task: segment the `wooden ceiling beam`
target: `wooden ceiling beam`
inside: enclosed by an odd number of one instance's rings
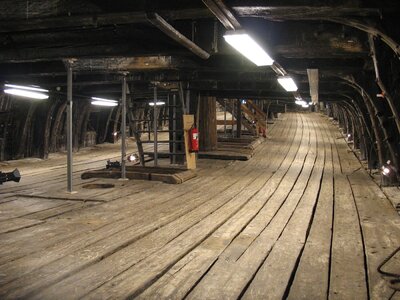
[[[232,30],[236,30],[241,28],[241,25],[229,8],[225,5],[223,1],[219,0],[202,0],[203,2],[214,15],[222,24],[226,29]]]
[[[129,11],[131,12],[115,13],[96,13],[84,15],[63,16],[39,18],[34,18],[28,19],[0,21],[0,32],[3,33],[30,31],[44,31],[61,29],[92,28],[98,28],[108,26],[114,26],[130,24],[148,23],[146,11]],[[167,20],[187,20],[207,18],[212,17],[212,14],[205,8],[198,9],[184,9],[157,12]]]
[[[326,5],[327,6],[319,5],[300,6],[286,5],[276,6],[272,5],[264,6],[260,5],[256,6],[248,6],[238,5],[231,8],[238,17],[248,17],[252,18],[257,17],[265,18],[274,21],[283,20],[294,20],[311,18],[332,17],[381,17],[381,8],[372,8],[350,7],[335,5],[335,7]]]
[[[210,54],[204,50],[177,30],[163,18],[159,14],[155,13],[147,13],[147,17],[151,24],[152,24],[172,39],[199,57],[203,59],[208,59],[210,56]]]

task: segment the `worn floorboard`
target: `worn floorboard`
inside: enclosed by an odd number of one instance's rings
[[[20,167],[24,181],[0,185],[0,299],[7,299],[117,299],[121,298],[160,299],[328,299],[398,299],[399,295],[390,284],[390,278],[384,278],[375,269],[400,243],[400,218],[384,194],[363,169],[343,140],[337,138],[339,131],[326,118],[318,114],[302,114],[288,113],[275,122],[268,139],[258,145],[249,161],[224,161],[203,159],[198,162],[197,177],[177,186],[148,181],[122,181],[107,179],[81,181],[81,172],[103,167],[107,159],[118,159],[118,145],[108,145],[77,154],[74,169],[75,194],[65,194],[65,155],[60,153],[47,161],[31,160],[10,162],[6,168]],[[112,189],[85,189],[85,183],[115,183]],[[392,272],[400,271],[397,255],[384,267]]]

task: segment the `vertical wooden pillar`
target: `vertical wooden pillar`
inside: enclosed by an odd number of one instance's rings
[[[185,149],[186,165],[187,169],[196,169],[196,154],[189,151],[189,142],[190,144],[189,137],[189,131],[193,128],[195,124],[194,115],[183,115],[183,123],[184,135]]]
[[[216,98],[207,96],[205,97],[201,97],[200,101],[199,124],[199,133],[200,151],[213,151],[217,149],[217,134],[216,111]]]

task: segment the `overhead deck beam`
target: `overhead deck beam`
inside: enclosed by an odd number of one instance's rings
[[[208,59],[210,56],[210,54],[201,48],[182,34],[171,25],[163,18],[159,14],[155,13],[147,13],[147,17],[150,22],[168,36],[183,46],[188,49],[193,53],[203,59]]]
[[[290,12],[287,7],[282,7],[282,14],[275,13],[280,9],[272,9],[266,6],[248,7],[242,7],[238,6],[233,8],[237,15],[244,17],[255,17],[267,19],[272,21],[287,20],[319,20],[337,23],[355,28],[378,37],[386,44],[400,57],[400,46],[396,41],[383,31],[376,27],[353,18],[361,15],[353,15],[354,11],[360,11],[360,8],[353,9],[349,8],[338,8],[332,9],[332,7],[318,8],[314,7],[310,7],[308,12],[304,12],[304,7],[298,9]],[[375,10],[375,14],[371,15],[379,18],[381,14],[379,10]],[[337,14],[341,10],[343,14]]]
[[[369,8],[351,7],[337,6],[333,7],[328,5],[324,6],[307,5],[303,6],[284,5],[280,6],[272,5],[246,6],[238,5],[231,8],[239,17],[261,17],[273,20],[288,19],[296,19],[300,18],[329,16],[332,17],[379,17],[381,14],[381,10],[377,8]]]
[[[112,25],[118,25],[142,23],[147,23],[146,11],[131,11],[127,12],[120,12],[89,14],[65,16],[38,17],[34,18],[17,20],[0,21],[0,32],[14,32],[46,30],[50,28],[54,29],[79,28],[97,28]],[[249,17],[270,15],[268,17],[277,19],[282,18],[295,18],[301,16],[307,16],[320,17],[328,15],[332,17],[379,17],[381,14],[381,10],[377,8],[341,7],[321,6],[242,6],[238,5],[233,7],[234,13],[241,17]],[[233,14],[227,12],[216,4],[222,1],[203,0],[208,8],[199,8],[181,9],[166,11],[165,9],[157,12],[167,20],[187,20],[207,18],[212,17],[212,14],[222,17],[227,26],[236,26]],[[387,8],[389,12],[394,10]]]
[[[239,22],[234,15],[226,5],[220,0],[203,0],[203,2],[216,17],[223,25],[226,29],[232,30],[236,30],[241,28],[241,26]]]
[[[129,24],[146,23],[148,19],[145,11],[130,11],[132,12],[114,13],[105,13],[85,15],[60,16],[35,18],[20,20],[9,20],[0,22],[0,32],[11,32],[34,31],[41,30],[47,31],[50,27],[51,29],[96,28],[112,25],[120,25]],[[172,11],[159,11],[160,15],[164,16],[168,20],[189,20],[201,18],[210,18],[212,15],[207,9],[204,8],[200,9],[184,9]]]

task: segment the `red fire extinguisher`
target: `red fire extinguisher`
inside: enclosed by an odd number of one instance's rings
[[[192,127],[189,131],[189,152],[198,152],[199,150],[199,133],[197,128]]]

